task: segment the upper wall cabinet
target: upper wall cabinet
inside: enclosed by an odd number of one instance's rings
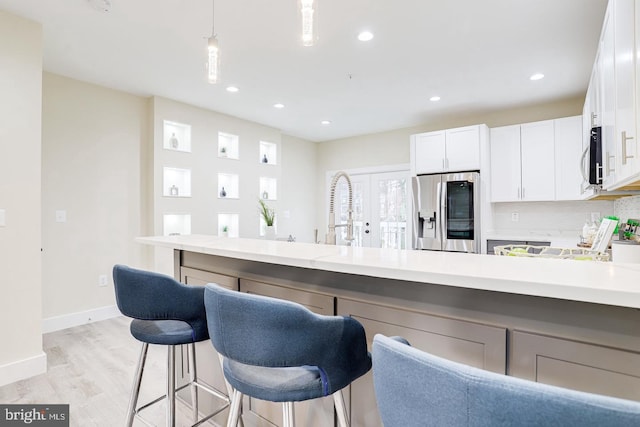
[[[487,130],[485,124],[411,135],[411,159],[415,174],[422,174],[461,171],[480,170],[482,140]]]
[[[640,153],[638,149],[638,103],[640,99],[640,62],[637,51],[640,47],[640,0],[610,0],[603,24],[597,57],[594,66],[583,113],[585,119],[593,126],[602,126],[603,162],[603,188],[607,190],[634,189],[640,188]]]
[[[581,198],[580,190],[581,176],[579,161],[582,145],[582,116],[564,118],[495,128],[491,129],[490,151],[491,155],[491,202],[498,202],[572,200],[577,200]]]
[[[554,140],[555,162],[555,196],[556,200],[578,200],[582,199],[581,187],[582,181],[581,164],[575,160],[580,158],[583,146],[581,137],[583,124],[581,115],[554,120]]]
[[[542,201],[555,199],[555,190],[554,167],[555,162],[554,143],[554,125],[553,120],[495,128],[491,129],[491,200],[495,202],[516,201]]]

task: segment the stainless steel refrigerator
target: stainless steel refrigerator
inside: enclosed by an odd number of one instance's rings
[[[480,253],[480,174],[476,172],[461,172],[457,173],[421,175],[412,178],[413,210],[413,249],[461,252]]]

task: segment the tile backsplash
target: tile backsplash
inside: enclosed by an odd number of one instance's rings
[[[533,232],[561,236],[574,237],[579,235],[586,220],[591,218],[592,214],[604,217],[614,214],[614,201],[566,201],[562,202],[529,202],[507,203],[493,203],[493,227],[495,231],[516,233],[523,232],[529,233]],[[515,212],[519,221],[512,221]],[[639,201],[636,206],[640,205]]]
[[[614,203],[614,215],[618,217],[622,222],[626,222],[628,218],[635,219],[640,219],[640,196],[633,196],[617,199]]]
[[[629,218],[640,219],[640,196],[631,196],[611,201],[583,201],[496,203],[492,204],[493,216],[493,231],[511,233],[531,232],[545,234],[573,237],[579,235],[586,220],[590,219],[593,213],[601,218],[610,215],[614,215],[624,222]],[[515,213],[519,221],[512,221]]]

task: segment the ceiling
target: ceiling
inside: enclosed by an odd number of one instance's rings
[[[215,28],[221,52],[221,80],[216,86],[206,83],[206,40],[212,33],[212,0],[111,0],[110,12],[98,11],[89,0],[0,0],[0,9],[42,23],[44,36],[44,70],[142,96],[161,96],[271,126],[285,133],[312,141],[323,141],[414,126],[460,115],[502,110],[584,95],[592,68],[607,0],[317,0],[317,43],[312,47],[301,46],[298,7],[295,0],[215,0]],[[373,41],[361,42],[355,37],[364,28],[374,33]],[[533,73],[544,73],[545,78],[536,82],[528,80]],[[230,84],[239,87],[237,94],[225,91]],[[428,101],[434,94],[442,98],[437,102]],[[274,103],[284,103],[284,109],[273,108]],[[321,125],[321,120],[331,120],[331,125]]]

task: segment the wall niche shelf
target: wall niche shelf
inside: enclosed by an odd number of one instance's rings
[[[217,188],[218,192],[218,198],[239,199],[239,176],[236,174],[218,173],[218,184]]]
[[[191,152],[191,126],[186,124],[165,120],[163,123],[163,148],[168,150],[186,152]]]
[[[260,141],[259,146],[259,162],[263,164],[273,165],[277,165],[277,144],[269,142],[264,141]]]
[[[233,237],[239,237],[239,213],[218,213],[217,217],[218,219],[218,236]],[[225,234],[224,228],[227,227],[227,230]]]
[[[235,159],[239,159],[239,136],[228,133],[222,132],[218,132],[218,157],[223,158]]]
[[[269,177],[260,177],[259,191],[259,197],[264,200],[277,200],[277,179]]]
[[[165,236],[178,235],[191,235],[191,214],[163,214],[163,233]]]
[[[163,167],[163,196],[168,197],[191,197],[191,170],[187,169],[174,168],[170,167]]]

